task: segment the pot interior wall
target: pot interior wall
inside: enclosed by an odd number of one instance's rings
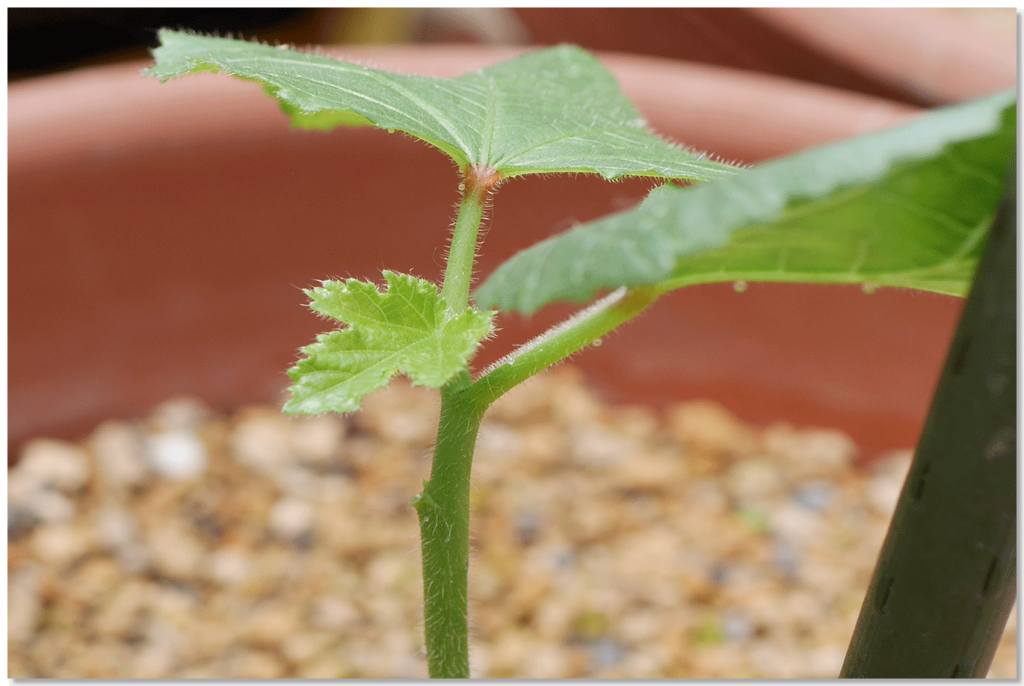
[[[32,435],[75,437],[107,417],[137,417],[170,395],[188,393],[224,409],[255,401],[278,401],[298,348],[329,326],[307,310],[301,289],[325,277],[378,277],[382,267],[439,280],[446,237],[457,195],[457,171],[440,153],[407,138],[368,130],[342,130],[327,134],[291,131],[284,126],[249,134],[75,158],[66,164],[23,165],[11,173],[9,187],[9,454]],[[960,307],[958,299],[889,290],[865,296],[858,288],[753,285],[743,294],[721,285],[694,288],[668,295],[644,315],[575,360],[611,399],[633,402],[713,398],[754,422],[787,421],[844,428],[870,453],[914,444]],[[479,267],[484,276],[514,251],[572,225],[631,205],[642,198],[652,183],[641,179],[611,185],[591,177],[520,178],[503,186],[495,201]],[[514,314],[501,319],[501,334],[477,359],[483,365],[574,309],[560,304],[527,319]]]

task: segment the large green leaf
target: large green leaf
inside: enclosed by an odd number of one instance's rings
[[[477,305],[531,313],[551,300],[589,300],[599,289],[646,284],[670,289],[692,284],[725,281],[774,281],[865,284],[904,287],[957,295],[965,294],[990,220],[1000,196],[1002,178],[1011,159],[1016,126],[1016,93],[1010,90],[979,101],[938,110],[901,127],[798,153],[713,182],[683,189],[670,185],[655,190],[640,206],[572,229],[520,252],[498,268],[475,293]]]
[[[145,72],[162,80],[192,72],[219,71],[258,82],[279,101],[298,127],[329,129],[339,125],[372,125],[391,130],[402,130],[448,153],[462,169],[471,164],[487,165],[506,177],[545,172],[589,172],[608,178],[639,175],[686,179],[720,178],[734,172],[734,167],[705,159],[659,138],[649,131],[638,111],[621,92],[612,75],[590,54],[578,48],[564,45],[544,50],[453,79],[389,73],[316,55],[231,39],[207,37],[161,29],[161,46],[154,50],[155,65]]]
[[[385,385],[396,373],[405,372],[415,385],[439,388],[465,369],[481,340],[493,332],[492,313],[469,310],[446,319],[446,307],[433,284],[411,276],[384,271],[389,290],[383,293],[373,284],[355,280],[323,282],[321,287],[307,290],[313,311],[347,324],[346,328],[319,335],[316,341],[302,350],[305,356],[288,373],[295,383],[291,389],[292,397],[283,410],[289,413],[319,414],[330,411],[341,413],[357,410],[364,395]]]

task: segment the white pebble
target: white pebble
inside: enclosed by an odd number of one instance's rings
[[[836,645],[826,645],[809,652],[807,663],[807,677],[814,679],[834,679],[838,678],[844,661],[846,652],[842,646]]]
[[[206,446],[200,438],[190,431],[178,430],[169,430],[147,436],[147,454],[150,463],[157,473],[166,479],[183,480],[198,476],[205,470],[208,460]]]
[[[615,432],[600,424],[594,423],[575,426],[570,430],[570,448],[573,460],[584,468],[600,469],[617,462],[628,461],[643,450],[638,442]]]

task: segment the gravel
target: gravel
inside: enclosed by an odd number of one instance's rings
[[[271,407],[247,407],[221,417],[193,398],[170,399],[141,421],[106,421],[80,444],[38,438],[27,445],[9,476],[8,671],[11,678],[424,678],[418,525],[409,501],[427,475],[438,404],[436,393],[398,383],[367,398],[362,412],[348,417],[287,418]],[[473,477],[473,553],[470,570],[471,656],[473,676],[497,678],[831,678],[837,675],[911,456],[901,450],[860,468],[857,447],[839,430],[786,426],[751,427],[709,401],[682,402],[658,414],[641,407],[604,405],[586,389],[577,370],[567,364],[523,384],[491,408],[481,429]],[[989,676],[1016,679],[1016,610],[1013,611]]]

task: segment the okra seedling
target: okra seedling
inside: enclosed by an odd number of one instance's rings
[[[451,236],[442,284],[385,270],[383,287],[361,280],[326,281],[306,291],[314,311],[339,323],[301,351],[301,359],[288,373],[293,382],[285,413],[356,412],[363,397],[399,374],[441,392],[440,418],[430,477],[411,501],[419,518],[422,546],[426,654],[431,677],[468,677],[467,580],[469,561],[470,475],[476,435],[487,407],[510,388],[595,342],[651,305],[661,294],[687,285],[720,281],[788,281],[904,287],[958,295],[965,293],[1000,193],[1000,180],[1014,133],[1015,95],[1010,93],[932,113],[898,129],[811,150],[750,169],[723,163],[668,142],[653,133],[595,56],[564,44],[452,79],[387,73],[308,52],[162,29],[149,74],[163,80],[194,72],[222,72],[263,85],[296,127],[325,130],[340,126],[373,126],[417,137],[448,155],[459,168],[461,199]],[[470,294],[484,208],[500,185],[526,174],[594,173],[608,180],[643,175],[666,181],[639,206],[575,228],[515,255]],[[589,301],[604,289],[611,293],[474,377],[469,364],[480,345],[494,333],[493,319],[498,311],[532,312],[554,300]]]

